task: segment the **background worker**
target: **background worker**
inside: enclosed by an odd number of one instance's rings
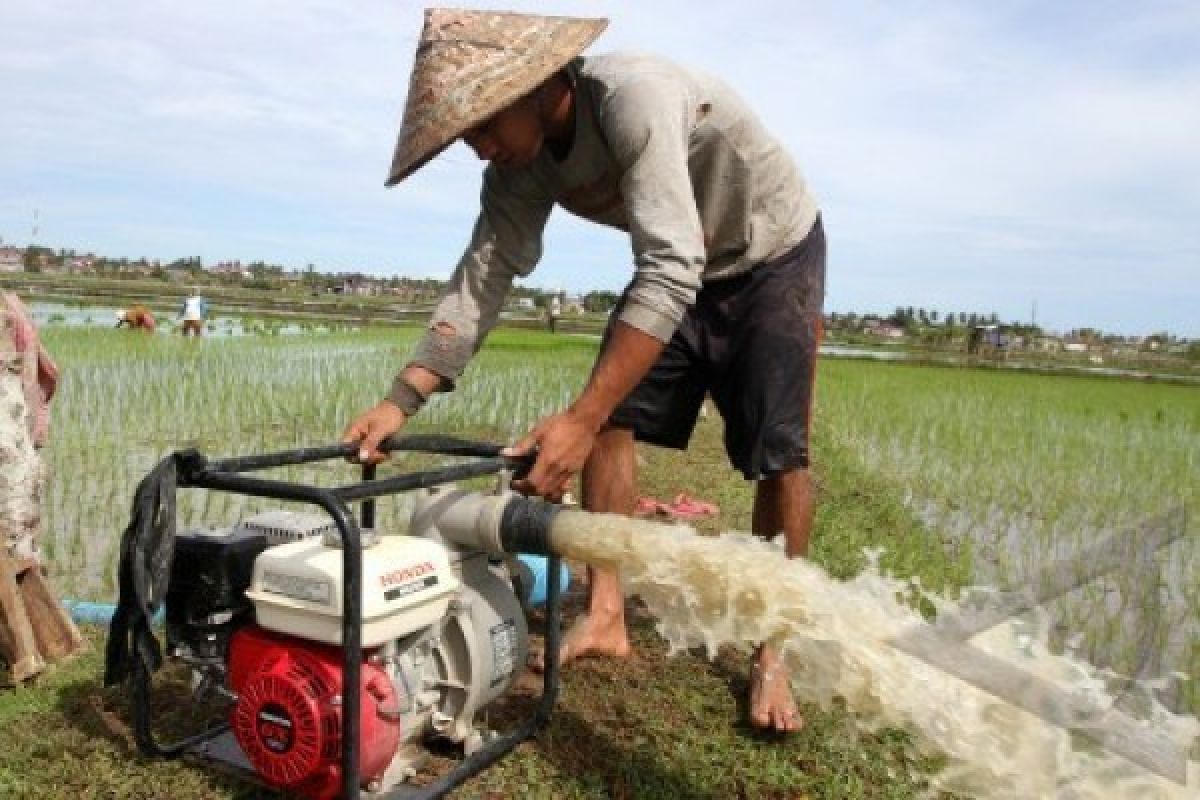
[[[198,337],[202,336],[207,313],[207,302],[199,293],[198,289],[193,288],[189,296],[185,298],[180,309],[180,314],[182,321],[181,331],[184,336],[193,336]]]
[[[135,304],[128,309],[118,310],[116,328],[127,327],[132,330],[138,330],[153,334],[156,330],[156,321],[154,315],[145,305]]]
[[[555,293],[550,298],[547,304],[546,311],[546,317],[549,332],[554,333],[557,331],[557,325],[562,313],[562,305],[559,293]]]
[[[405,424],[432,392],[450,390],[493,326],[515,276],[528,274],[539,260],[545,222],[556,203],[589,220],[629,232],[635,273],[615,311],[587,385],[568,409],[545,419],[508,452],[521,455],[537,447],[538,457],[520,491],[555,498],[581,468],[584,509],[631,515],[635,502],[635,438],[662,446],[684,449],[707,391],[725,419],[728,458],[756,485],[753,529],[766,537],[784,532],[789,556],[806,555],[815,498],[808,470],[808,422],[824,285],[825,244],[817,205],[791,158],[734,92],[719,81],[651,56],[625,54],[579,57],[607,22],[487,12],[430,10],[425,19],[389,186],[407,177],[459,137],[489,164],[483,175],[482,208],[470,242],[410,362],[395,378],[388,398],[350,423],[344,438],[361,443],[360,459],[379,460],[378,444]],[[594,655],[626,657],[630,652],[618,575],[591,568],[589,607],[564,638],[562,659]],[[749,721],[762,729],[786,732],[800,728],[787,671],[778,653],[764,644],[753,655]]]

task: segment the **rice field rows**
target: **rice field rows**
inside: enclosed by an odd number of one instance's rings
[[[870,471],[887,474],[904,489],[909,507],[950,542],[969,542],[978,582],[1018,589],[1040,574],[1088,566],[1077,561],[1082,549],[1106,537],[1121,543],[1144,536],[1145,525],[1171,524],[1183,539],[1157,553],[1143,553],[1106,578],[1080,587],[1053,605],[1052,638],[1126,674],[1157,676],[1181,668],[1200,678],[1200,537],[1193,510],[1200,490],[1200,391],[1187,387],[1124,381],[826,360],[818,402],[836,446],[849,448]],[[1174,688],[1190,696],[1185,705],[1199,707],[1196,678]]]
[[[902,490],[911,509],[953,545],[970,546],[979,581],[1010,587],[1108,533],[1118,533],[1173,509],[1194,505],[1200,476],[1200,390],[1179,386],[825,359],[819,371],[816,459],[824,447],[840,448]],[[192,445],[211,455],[246,454],[335,441],[348,420],[380,399],[416,336],[415,328],[284,336],[250,336],[193,342],[107,330],[46,328],[42,335],[65,374],[53,410],[45,548],[66,594],[111,600],[118,541],[137,481],[165,454]],[[1131,645],[1127,634],[1153,621],[1156,633],[1153,671],[1200,670],[1200,552],[1195,521],[1187,521],[1187,540],[1157,555],[1157,561],[1078,589],[1056,606],[1056,630],[1062,642],[1115,667],[1146,674],[1144,636]],[[539,417],[566,404],[585,378],[595,351],[594,339],[503,331],[494,333],[456,392],[435,398],[412,429],[481,434],[500,441],[520,435]],[[278,504],[213,493],[184,492],[180,511],[183,524],[229,524],[253,510]],[[358,472],[347,464],[282,473],[288,477],[331,484],[353,480]],[[380,525],[393,526],[405,508],[399,501],[380,505]],[[1195,680],[1181,686],[1197,706]]]
[[[43,545],[64,592],[77,597],[112,598],[119,536],[128,520],[135,486],[160,458],[177,449],[195,447],[212,456],[249,454],[336,441],[353,415],[379,402],[412,342],[416,331],[394,330],[287,337],[245,337],[197,342],[165,337],[144,337],[119,331],[46,328],[44,338],[64,375],[52,407],[52,434],[46,457],[51,472],[46,505],[46,533]],[[500,441],[522,433],[532,421],[564,403],[585,377],[593,346],[585,340],[562,338],[551,354],[532,359],[519,337],[500,334],[472,368],[474,377],[453,393],[435,398],[411,430],[481,431]],[[180,498],[181,525],[228,525],[247,513],[279,504],[213,492],[183,491]],[[276,472],[275,476],[330,485],[356,480],[359,472],[349,464],[331,464]],[[403,503],[380,501],[379,524],[394,524]]]

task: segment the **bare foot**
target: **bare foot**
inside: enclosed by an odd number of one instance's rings
[[[604,620],[590,614],[585,614],[578,617],[561,639],[559,663],[561,667],[578,658],[597,657],[628,658],[632,652],[622,617]],[[541,673],[545,668],[545,657],[544,648],[530,653],[529,666],[534,672]]]
[[[751,670],[750,687],[749,715],[752,726],[760,730],[784,734],[798,731],[804,726],[804,719],[798,712],[792,692],[789,672],[786,665],[772,649],[762,645],[756,654]]]

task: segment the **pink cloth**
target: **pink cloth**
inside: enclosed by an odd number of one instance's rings
[[[684,519],[693,519],[709,516],[713,516],[719,513],[719,507],[715,504],[695,498],[685,493],[678,493],[672,502],[668,503],[652,497],[639,497],[635,509],[635,514],[641,516],[651,516],[660,515],[673,518]]]
[[[22,374],[22,383],[29,415],[29,428],[35,447],[42,447],[48,438],[49,424],[49,404],[56,391],[59,374],[57,367],[40,341],[36,327],[26,307],[16,294],[3,292],[0,296],[4,304],[0,307],[6,314],[8,335],[12,338],[14,352],[27,356],[27,365]]]

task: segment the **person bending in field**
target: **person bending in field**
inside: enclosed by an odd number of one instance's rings
[[[184,337],[192,336],[197,338],[202,336],[207,312],[207,301],[200,294],[198,289],[193,288],[188,296],[184,300],[180,308],[181,332]]]
[[[566,409],[542,420],[506,453],[538,455],[519,491],[556,498],[582,468],[583,506],[589,511],[631,514],[635,503],[635,440],[684,449],[707,391],[725,419],[727,457],[755,486],[753,529],[764,537],[784,533],[789,556],[807,555],[815,495],[809,472],[809,417],[824,290],[825,241],[817,203],[789,154],[731,89],[714,78],[641,54],[579,55],[606,27],[607,21],[470,11],[429,10],[426,16],[388,185],[399,183],[460,137],[488,165],[483,172],[481,210],[468,246],[411,358],[396,377],[386,399],[350,423],[344,439],[361,443],[359,459],[379,461],[378,443],[401,428],[434,391],[450,391],[496,321],[514,277],[528,275],[540,258],[544,225],[556,204],[586,219],[629,232],[634,272],[605,334],[596,364],[584,389]],[[588,610],[563,637],[562,661],[595,655],[625,657],[631,654],[617,574],[610,570],[591,569]],[[801,727],[785,666],[775,650],[763,644],[753,656],[749,717],[756,727],[785,733]]]
[[[116,328],[127,327],[132,330],[138,330],[153,334],[156,329],[156,321],[152,312],[142,304],[132,305],[129,309],[118,310]]]

